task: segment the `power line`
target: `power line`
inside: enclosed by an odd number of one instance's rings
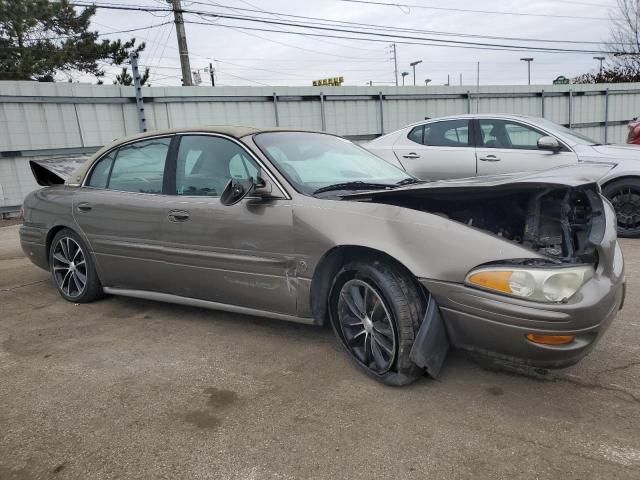
[[[290,14],[279,12],[260,10],[238,7],[229,7],[219,4],[197,1],[191,1],[192,4],[212,6],[215,5],[220,8],[257,13],[266,13],[275,16],[314,21],[324,23],[330,26],[334,25],[358,27],[381,29],[391,31],[406,33],[417,33],[448,36],[456,36],[474,38],[480,38],[496,40],[525,41],[545,43],[574,44],[588,44],[601,45],[602,42],[584,40],[550,39],[530,38],[487,35],[431,30],[418,29],[405,27],[395,27],[377,24],[364,23],[314,17]]]
[[[457,46],[461,48],[477,48],[499,50],[546,52],[548,53],[584,53],[588,54],[599,53],[614,53],[602,50],[568,49],[534,46],[502,44],[495,44],[483,42],[473,42],[458,40],[448,40],[392,34],[387,33],[365,32],[343,28],[311,25],[300,22],[285,22],[264,18],[224,14],[207,11],[198,11],[182,9],[184,13],[190,13],[202,16],[252,22],[264,23],[317,30],[330,31],[360,35],[369,35],[369,37],[354,37],[323,35],[323,37],[366,40],[371,41],[381,41],[370,36],[414,41],[405,43],[413,43],[436,46]],[[137,11],[158,10],[154,7],[102,5],[95,5],[100,8]],[[304,32],[284,32],[272,29],[250,28],[224,25],[229,28],[239,28],[260,31],[269,31],[277,33],[287,33],[299,35],[320,36]],[[76,6],[85,6],[88,4],[75,3]],[[394,40],[398,43],[404,43],[398,40]]]
[[[203,22],[192,22],[189,23],[198,23],[237,29],[269,32],[307,36],[315,36],[377,42],[389,43],[391,41],[398,43],[420,45],[477,49],[499,51],[505,50],[510,51],[530,51],[550,53],[583,53],[587,54],[600,53],[614,53],[601,50],[573,49],[530,46],[524,45],[495,44],[480,42],[470,42],[455,40],[448,40],[418,37],[377,33],[373,32],[369,33],[345,29],[340,29],[324,27],[304,26],[306,28],[316,30],[324,30],[356,34],[357,35],[369,35],[369,37],[364,36],[358,37],[291,31],[284,32],[280,30],[255,27],[235,26],[223,24]],[[265,20],[250,19],[243,19],[249,21],[267,23],[273,23]],[[388,38],[386,40],[378,38],[371,38],[371,36],[382,37]],[[230,16],[222,16],[227,18]]]
[[[598,53],[608,53],[606,52],[587,50],[571,50],[555,49],[539,50],[535,48],[519,47],[514,47],[506,46],[502,48],[497,48],[489,46],[449,45],[449,44],[432,43],[425,41],[417,41],[395,40],[393,41],[399,44],[416,45],[431,46],[447,48],[456,48],[480,50],[521,52],[522,51],[541,51],[545,53],[585,53],[589,54]],[[373,38],[355,37],[339,35],[331,35],[319,33],[303,32],[284,32],[279,30],[255,27],[247,27],[231,26],[223,24],[213,24],[208,22],[186,21],[190,23],[228,28],[239,31],[249,30],[285,34],[316,37],[322,36],[332,38],[355,40],[374,42],[388,43],[387,40]],[[277,42],[295,49],[296,46],[280,42]],[[242,33],[248,34],[246,31]]]
[[[279,18],[288,17],[289,15],[283,13],[264,10],[257,6],[245,0],[239,0],[239,1],[254,8],[229,7],[212,1],[208,2],[192,1],[189,3],[194,4],[212,6],[219,8],[230,9],[234,11],[248,11],[267,14]],[[331,45],[344,47],[348,45],[327,41],[324,39],[318,39],[318,41]],[[349,45],[347,47],[363,51],[373,52],[375,50]],[[284,31],[284,29],[278,28]]]
[[[597,20],[599,21],[608,20],[601,17],[593,17],[573,15],[543,14],[503,11],[467,9],[462,8],[429,6],[413,4],[393,3],[388,3],[371,0],[337,0],[343,2],[365,4],[399,8],[403,7],[421,9],[435,10],[468,13],[519,16],[551,18],[576,19]]]
[[[281,30],[271,29],[270,30],[264,29],[254,29],[247,27],[224,25],[207,21],[189,21],[186,23],[193,23],[202,25],[221,26],[231,29],[240,33],[274,43],[282,45],[299,50],[348,60],[360,60],[362,57],[354,57],[325,52],[283,42],[258,35],[246,32],[243,30],[249,30],[264,31],[276,33],[282,33],[293,34],[298,33],[287,30],[279,29]],[[315,35],[313,36],[326,37],[326,35]],[[341,37],[334,37],[328,36],[331,38],[343,38]]]

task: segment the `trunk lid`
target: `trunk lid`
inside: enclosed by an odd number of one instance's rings
[[[73,174],[73,173],[85,163],[89,156],[84,156],[79,155],[75,156],[53,157],[41,159],[34,159],[29,161],[30,168],[37,183],[41,186],[48,186],[60,184],[64,184]]]

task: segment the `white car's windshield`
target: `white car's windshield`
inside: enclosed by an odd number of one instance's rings
[[[546,119],[541,119],[538,120],[539,125],[547,129],[552,133],[556,133],[578,144],[583,145],[594,145],[598,143],[594,140],[573,130],[560,125]]]
[[[254,139],[256,143],[283,175],[302,193],[312,194],[318,190],[342,185],[344,190],[363,188],[383,188],[415,181],[414,177],[347,140],[333,135],[305,132],[273,132],[255,135]]]

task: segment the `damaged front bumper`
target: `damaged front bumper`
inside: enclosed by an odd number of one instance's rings
[[[479,290],[460,284],[424,279],[420,280],[438,305],[442,324],[452,347],[474,352],[517,364],[545,368],[562,368],[576,363],[590,351],[614,318],[623,303],[625,291],[623,276],[613,277],[597,275],[582,287],[579,293],[565,303],[545,304],[522,300]],[[546,345],[535,343],[526,338],[528,334],[545,335],[566,335],[576,337],[570,343],[559,345]]]

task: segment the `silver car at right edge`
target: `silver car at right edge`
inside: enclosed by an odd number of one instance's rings
[[[613,163],[614,167],[599,181],[603,193],[612,203],[618,219],[617,230],[620,237],[640,237],[640,149],[634,145],[620,145],[602,144],[575,131],[545,119],[527,116],[499,114],[471,114],[431,119],[412,124],[362,145],[368,150],[421,179],[435,180],[519,172],[544,170],[562,165],[595,162]]]

